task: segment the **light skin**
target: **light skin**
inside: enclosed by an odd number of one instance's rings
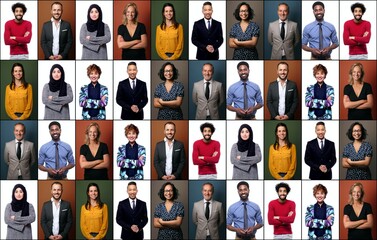
[[[208,5],[204,5],[202,8],[202,12],[204,16],[205,21],[206,20],[210,20],[212,17],[212,15],[213,11],[212,6]],[[211,53],[213,53],[215,50],[213,46],[214,45],[207,45],[206,48],[207,51]]]
[[[183,99],[182,97],[177,96],[175,100],[167,101],[164,100],[160,98],[154,98],[154,107],[159,108],[169,107],[170,108],[178,108],[182,105]],[[174,82],[173,78],[174,74],[173,67],[172,65],[166,65],[164,69],[164,78],[166,79],[164,85],[166,89],[167,92],[170,92],[171,88],[172,89]]]
[[[325,136],[326,130],[324,125],[317,125],[315,128],[315,132],[317,136],[318,139],[323,140],[324,140]],[[327,171],[327,169],[326,165],[320,165],[319,168],[321,172],[326,173]]]
[[[288,72],[289,74],[289,69],[287,65],[285,64],[279,64],[277,68],[277,73],[279,81],[282,86],[284,85],[286,80],[287,80]],[[286,115],[278,115],[274,118],[277,120],[287,120],[290,118]]]
[[[258,37],[253,36],[251,39],[245,41],[241,41],[235,38],[229,38],[229,47],[232,48],[238,48],[242,47],[247,48],[255,48],[257,44],[258,40]],[[250,23],[249,19],[248,21],[249,14],[247,5],[243,5],[240,7],[240,11],[239,16],[241,18],[240,25],[243,32],[245,32],[247,28]]]
[[[21,84],[21,79],[23,76],[23,72],[21,67],[20,66],[16,66],[15,68],[14,66],[13,72],[14,73],[12,73],[15,79],[15,82],[16,86],[22,85]]]
[[[167,140],[168,144],[169,145],[173,144],[173,142],[175,134],[175,129],[174,125],[170,124],[166,124],[164,130],[164,134]],[[163,180],[174,180],[176,177],[173,175],[168,175],[170,176],[164,175],[162,177]]]
[[[23,199],[24,195],[24,193],[21,188],[17,188],[14,193],[14,195],[15,199],[19,201]],[[15,216],[13,215],[9,217],[11,218],[9,219],[14,220],[15,218]]]
[[[288,12],[288,8],[287,6],[282,4],[283,5],[278,6],[278,8],[277,12],[278,16],[281,21],[286,21],[288,17],[289,11]]]
[[[99,12],[96,8],[92,8],[90,11],[89,15],[91,19],[91,20],[95,21],[98,20],[99,16]],[[86,40],[90,40],[90,36],[88,36],[90,35],[86,36]]]
[[[61,72],[59,68],[55,68],[54,70],[53,68],[52,74],[52,78],[56,81],[60,80],[61,78]],[[48,100],[52,100],[53,96],[51,94],[49,97],[48,95]]]
[[[136,81],[136,76],[138,72],[137,67],[136,65],[128,65],[127,69],[127,73],[130,79],[135,79]],[[139,109],[137,105],[132,105],[131,108],[132,111],[136,113],[140,112],[139,111]]]
[[[345,168],[363,167],[367,167],[370,165],[371,157],[366,155],[364,159],[360,159],[357,161],[353,161],[349,158],[343,157],[342,160],[342,166]],[[357,124],[353,126],[352,131],[353,142],[353,146],[356,152],[358,152],[363,142],[362,135],[362,129],[360,125]]]
[[[208,201],[212,200],[213,192],[213,188],[210,186],[212,185],[206,184],[204,186],[203,184],[202,191],[203,198],[207,201]]]
[[[282,147],[286,145],[286,138],[287,132],[285,127],[283,126],[279,126],[277,129],[276,136],[277,134],[279,145],[279,147]]]
[[[154,227],[159,228],[171,228],[175,229],[180,228],[183,218],[179,216],[177,216],[176,219],[168,221],[169,220],[166,221],[161,218],[154,218]],[[173,187],[169,184],[165,186],[164,191],[164,196],[166,199],[164,204],[167,211],[169,212],[173,206],[174,202],[174,196]]]
[[[245,141],[249,139],[250,137],[250,133],[248,129],[247,128],[243,128],[240,133],[241,139]],[[241,156],[239,155],[235,158],[238,160],[242,159],[241,158]]]
[[[94,70],[89,73],[89,78],[91,82],[95,87],[96,85],[97,84],[100,77],[100,75],[97,70]],[[106,100],[106,96],[102,96],[101,98],[101,102],[102,100],[103,102]]]
[[[25,129],[23,125],[19,124],[18,124],[14,126],[14,135],[16,140],[18,141],[22,141],[24,138],[26,130]]]
[[[62,15],[63,11],[62,6],[59,4],[53,4],[51,8],[51,13],[53,20],[56,26],[57,25],[58,25],[60,20],[61,20]],[[51,60],[60,60],[64,58],[60,55],[52,55],[48,58]]]
[[[51,188],[51,194],[55,204],[57,205],[58,204],[63,192],[62,186],[59,184],[53,184]],[[50,235],[49,238],[50,240],[54,240],[63,239],[63,237],[59,234],[57,235]]]
[[[89,190],[87,194],[88,194],[90,201],[91,206],[93,207],[97,206],[97,204],[98,190],[96,186],[93,186],[89,187]]]
[[[128,193],[130,199],[135,200],[136,200],[136,196],[138,191],[136,185],[128,185],[127,189],[127,193]],[[131,225],[131,230],[136,233],[139,232],[139,229],[137,225]]]
[[[202,69],[202,73],[204,80],[209,81],[212,79],[213,74],[213,70],[211,66],[211,65],[206,64],[204,65],[203,65]]]

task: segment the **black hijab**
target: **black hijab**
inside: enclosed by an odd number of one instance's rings
[[[104,36],[104,29],[105,27],[103,22],[102,21],[102,11],[100,7],[96,4],[91,4],[88,10],[87,19],[87,24],[86,22],[87,29],[90,33],[91,32],[97,31],[97,37],[102,36]],[[98,13],[99,11],[99,16],[97,20],[95,20],[95,21],[90,18],[90,12],[93,8],[97,9]]]
[[[27,201],[27,195],[26,188],[21,184],[16,184],[13,189],[12,194],[12,199],[11,206],[13,211],[16,212],[22,211],[21,216],[29,216],[29,204]],[[21,200],[17,200],[15,197],[15,192],[17,188],[19,188],[23,191],[24,195],[22,199]]]
[[[248,151],[247,156],[255,156],[255,144],[253,141],[253,132],[251,128],[248,124],[242,124],[239,129],[238,136],[238,140],[237,144],[238,148],[238,151],[243,152]],[[245,140],[242,139],[240,134],[243,128],[249,129],[248,130],[250,134],[249,137],[249,139]]]
[[[67,96],[67,83],[63,80],[65,79],[65,75],[64,70],[62,66],[58,64],[54,64],[51,69],[50,71],[50,75],[49,88],[51,92],[54,92],[59,91],[59,97],[63,96]],[[58,80],[54,80],[52,76],[52,73],[55,68],[57,68],[60,70],[61,74],[61,78]]]

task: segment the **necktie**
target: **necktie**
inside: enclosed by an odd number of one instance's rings
[[[282,22],[280,35],[283,41],[285,37],[285,29],[284,25],[285,27],[285,22]]]
[[[208,30],[210,30],[211,26],[210,21],[209,19],[207,25],[208,26]]]
[[[132,88],[134,91],[135,87],[135,80],[133,80],[132,83]]]
[[[18,159],[20,160],[21,158],[21,146],[22,142],[18,142],[17,150],[16,154]]]
[[[209,88],[210,82],[206,82],[205,96],[207,100],[209,99],[210,95],[210,89]]]
[[[245,202],[241,204],[245,205],[244,206],[244,229],[247,229],[248,227],[248,218],[247,207],[247,203]]]
[[[59,158],[59,154],[58,143],[54,143],[55,145],[55,149],[56,147],[55,152],[55,166],[57,167],[55,167],[57,170],[60,169]]]
[[[134,210],[136,206],[135,204],[135,200],[132,200],[132,209]]]
[[[207,201],[206,203],[205,216],[208,221],[210,213],[209,206],[210,202]]]
[[[323,49],[323,34],[322,27],[322,23],[318,23],[319,27],[319,48],[320,50]]]
[[[243,83],[244,87],[244,110],[247,110],[248,108],[248,103],[247,88],[247,84],[245,83]]]
[[[323,150],[324,145],[323,144],[323,140],[321,140],[321,150]]]

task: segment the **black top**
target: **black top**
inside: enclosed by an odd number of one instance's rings
[[[85,144],[80,147],[80,155],[86,156],[85,157],[87,161],[92,161],[102,159],[105,154],[109,154],[108,148],[106,144],[101,142],[100,143],[100,144],[96,154],[93,156],[90,150],[88,145]],[[108,180],[108,176],[106,167],[102,169],[85,169],[84,172],[84,179],[87,180]]]
[[[126,41],[141,40],[141,35],[146,34],[146,28],[144,24],[139,22],[138,21],[135,32],[133,36],[131,36],[126,26],[122,24],[118,28],[118,35],[122,36],[125,42]],[[144,48],[140,49],[122,49],[122,60],[144,60],[146,59],[145,50]]]
[[[355,221],[362,220],[362,219],[366,220],[368,214],[373,214],[371,205],[368,203],[364,202],[363,205],[362,209],[359,216],[356,216],[356,214],[353,209],[352,205],[347,204],[344,208],[344,215],[347,215],[351,221]],[[356,240],[368,239],[372,239],[372,237],[371,228],[363,229],[358,229],[352,228],[354,229],[348,229],[348,239],[351,240],[355,239]]]
[[[367,100],[367,95],[369,94],[373,94],[371,85],[368,83],[364,82],[363,85],[362,89],[359,96],[356,96],[356,95],[351,84],[350,86],[349,84],[344,87],[344,95],[347,95],[350,99],[351,101],[366,100]],[[372,120],[372,116],[371,109],[369,108],[367,109],[348,109],[348,120]]]

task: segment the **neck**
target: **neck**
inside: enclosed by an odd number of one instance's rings
[[[96,206],[97,205],[97,201],[92,199],[90,199],[90,203],[92,206]]]
[[[55,204],[58,204],[60,200],[61,199],[56,199],[54,198],[53,200]]]
[[[277,200],[281,203],[285,203],[286,201],[286,199],[282,200],[280,198]]]
[[[279,146],[283,146],[286,145],[286,141],[284,140],[280,140],[279,138],[279,142],[278,140],[279,144]]]

